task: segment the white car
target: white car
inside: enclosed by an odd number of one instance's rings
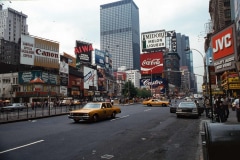
[[[23,106],[25,105],[21,103],[13,103],[11,104],[10,104],[7,106],[1,108],[1,111],[11,111],[18,110],[22,110],[27,107]]]

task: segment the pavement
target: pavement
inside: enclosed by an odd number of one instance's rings
[[[198,143],[199,148],[198,152],[196,156],[196,160],[207,160],[205,159],[204,158],[204,153],[203,153],[204,151],[202,145],[203,147],[203,142],[202,144],[203,138],[202,134],[203,132],[203,124],[206,123],[220,123],[218,122],[217,122],[211,119],[206,117],[205,112],[202,114],[200,126],[199,142]],[[222,123],[228,125],[236,125],[240,124],[240,122],[237,121],[236,112],[237,111],[233,111],[230,107],[229,112],[229,116],[226,122]]]

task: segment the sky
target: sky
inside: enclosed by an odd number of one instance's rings
[[[74,49],[76,40],[79,40],[92,43],[94,48],[100,49],[100,5],[101,5],[117,1],[119,0],[10,0],[12,1],[4,0],[0,0],[0,4],[3,4],[3,9],[9,7],[25,14],[28,16],[27,21],[29,34],[39,37],[59,42],[60,46],[60,53],[66,52],[71,55],[74,55]],[[204,71],[202,54],[204,57],[204,38],[206,34],[205,24],[210,21],[209,6],[209,0],[133,0],[139,9],[140,21],[140,33],[145,32],[165,29],[167,31],[174,30],[178,33],[180,33],[190,37],[190,48],[194,49],[193,52],[193,57],[194,73],[203,75]],[[197,80],[198,90],[201,90],[202,80],[202,76],[197,76]],[[196,50],[200,52],[199,54]]]

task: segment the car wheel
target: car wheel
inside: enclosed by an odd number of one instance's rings
[[[113,119],[116,117],[116,113],[114,111],[111,116],[112,120]]]
[[[147,106],[151,106],[151,104],[147,104]]]
[[[74,118],[74,122],[77,123],[80,121],[76,119],[75,120]]]
[[[163,103],[162,106],[162,107],[166,107],[167,105]]]
[[[93,122],[97,122],[99,119],[98,115],[96,113],[94,116],[93,114],[92,120]]]

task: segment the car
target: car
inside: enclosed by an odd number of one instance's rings
[[[117,116],[115,115],[121,113],[121,109],[117,106],[113,105],[109,102],[88,102],[80,109],[74,110],[69,112],[68,118],[74,120],[75,122],[79,122],[81,120],[96,122],[102,119],[113,118],[113,119]]]
[[[148,99],[150,100],[145,100],[141,103],[144,105],[151,106],[169,106],[170,102],[166,100],[162,101],[164,100],[154,99]]]
[[[180,102],[176,109],[176,114],[178,118],[183,116],[192,117],[199,118],[199,114],[197,105],[192,101],[193,102],[189,101],[183,101],[185,102]]]
[[[70,106],[72,104],[72,100],[70,99],[63,99],[65,100],[61,100],[60,105],[61,106]]]
[[[80,105],[81,104],[80,100],[75,100],[73,101],[74,105]]]
[[[26,108],[24,105],[25,104],[19,103],[13,103],[6,106],[2,107],[1,108],[2,113],[4,111],[9,111],[22,110]]]

